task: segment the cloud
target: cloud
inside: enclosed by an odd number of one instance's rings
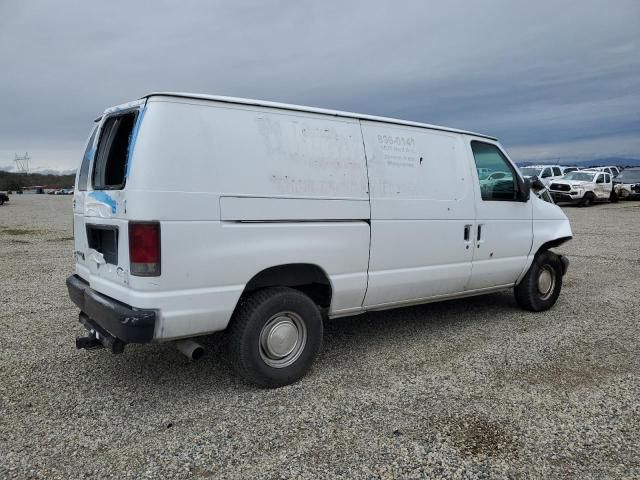
[[[607,157],[630,157],[637,158],[640,151],[640,136],[636,135],[611,136],[566,142],[515,146],[508,149],[509,154],[514,161],[539,161],[556,160],[560,162],[571,162],[583,159],[595,159]]]
[[[7,163],[16,151],[30,150],[34,164],[75,168],[93,119],[105,108],[157,90],[186,91],[258,98],[405,118],[495,134],[509,147],[557,146],[584,153],[582,145],[596,138],[602,148],[616,143],[605,139],[640,133],[640,34],[640,3],[634,0],[618,0],[614,9],[608,1],[586,0],[577,5],[572,1],[510,2],[415,1],[233,2],[186,1],[173,4],[153,2],[62,2],[5,0],[0,5],[0,56],[4,69],[0,79],[0,163]]]

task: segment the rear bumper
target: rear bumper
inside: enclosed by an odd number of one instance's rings
[[[76,274],[67,278],[66,282],[70,298],[80,309],[84,315],[81,314],[81,323],[105,346],[111,346],[116,339],[118,344],[137,343],[148,343],[153,340],[157,315],[155,310],[138,309],[134,308],[101,294],[90,288],[89,284]],[[94,334],[98,332],[98,337]],[[102,341],[103,336],[106,340]]]

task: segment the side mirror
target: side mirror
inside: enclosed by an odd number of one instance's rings
[[[523,179],[517,175],[517,183],[518,189],[516,195],[516,200],[522,202],[526,202],[530,199],[531,182],[527,179]]]
[[[532,179],[530,183],[531,187],[532,188],[537,191],[546,188],[544,183],[537,177],[536,177]]]

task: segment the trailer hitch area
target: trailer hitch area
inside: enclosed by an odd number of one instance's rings
[[[90,335],[85,337],[76,337],[76,349],[84,349],[88,350],[101,349],[105,346],[97,339],[93,336]]]
[[[82,311],[79,315],[79,321],[88,331],[88,337],[76,337],[76,348],[90,350],[105,348],[109,349],[112,353],[117,354],[123,353],[126,343],[112,335],[93,321]]]

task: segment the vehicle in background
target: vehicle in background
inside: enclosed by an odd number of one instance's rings
[[[22,189],[22,193],[27,194],[45,194],[45,190],[44,187],[40,186],[32,186],[30,187],[26,187]],[[21,191],[17,192],[20,193],[20,192]]]
[[[73,189],[60,189],[55,191],[55,195],[73,195]]]
[[[601,172],[584,170],[580,170],[568,173],[561,179],[552,181],[549,187],[551,195],[556,203],[571,203],[578,204],[582,206],[588,206],[595,202],[608,201],[610,200],[615,201],[617,197],[613,191],[613,186],[611,174],[605,172]]]
[[[608,173],[614,177],[614,178],[619,174],[622,169],[618,167],[614,166],[605,166],[603,167],[593,167],[584,169],[584,170],[589,171],[599,171]]]
[[[579,170],[579,168],[574,166],[560,166],[562,173],[563,176],[568,173]]]
[[[9,201],[9,197],[6,191],[0,191],[0,205],[3,205],[4,203]]]
[[[491,191],[496,188],[497,184],[504,182],[513,182],[513,175],[511,172],[497,171],[493,172],[489,171],[488,175],[486,172],[482,174],[478,173],[481,191],[485,192],[487,191]]]
[[[640,198],[640,167],[626,168],[616,176],[613,181],[614,189],[617,196],[621,199],[635,199]]]
[[[570,223],[561,209],[538,198],[494,137],[401,120],[253,100],[175,93],[153,93],[133,102],[106,110],[91,132],[76,179],[73,207],[75,275],[67,277],[68,294],[80,310],[79,320],[88,331],[75,341],[78,348],[106,348],[120,354],[128,343],[173,342],[189,359],[201,355],[203,349],[191,338],[225,330],[233,366],[245,379],[269,388],[293,383],[308,371],[321,346],[324,319],[512,289],[521,308],[537,312],[551,308],[558,298],[569,261],[551,250],[572,238]],[[502,172],[481,187],[486,172]]]
[[[549,186],[550,182],[563,176],[562,170],[559,165],[540,165],[536,166],[521,167],[520,171],[524,177],[530,179],[538,177],[546,186]]]

